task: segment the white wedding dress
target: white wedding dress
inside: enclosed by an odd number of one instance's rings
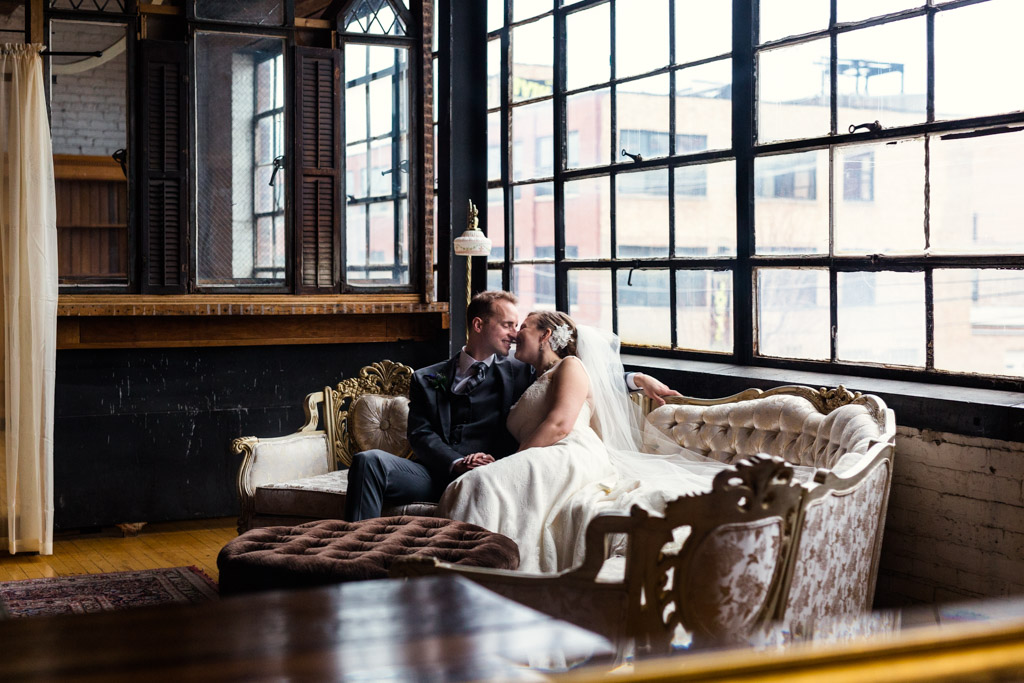
[[[712,477],[725,466],[718,463],[695,462],[671,467],[671,476],[652,475],[644,466],[630,465],[646,455],[633,452],[625,461],[609,448],[595,430],[600,422],[594,419],[594,381],[570,435],[553,445],[524,450],[470,471],[450,483],[440,501],[440,513],[448,518],[469,522],[509,537],[519,545],[521,571],[551,573],[571,568],[582,560],[586,525],[597,513],[610,510],[628,510],[635,503],[655,513],[663,512],[666,502],[684,494],[710,491]],[[564,359],[539,377],[511,409],[506,423],[511,434],[522,443],[546,417],[549,407],[547,396],[553,371]]]

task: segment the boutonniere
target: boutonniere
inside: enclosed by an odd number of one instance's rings
[[[428,374],[426,378],[429,386],[438,391],[447,391],[447,377],[442,373],[437,373],[435,374]]]

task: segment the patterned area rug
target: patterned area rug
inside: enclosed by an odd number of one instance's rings
[[[13,617],[100,612],[171,603],[198,603],[218,598],[217,584],[196,567],[195,566],[23,580],[0,583],[0,614],[6,613]]]

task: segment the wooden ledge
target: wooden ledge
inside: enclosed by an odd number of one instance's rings
[[[449,328],[448,304],[443,302],[424,303],[417,294],[380,296],[202,295],[60,295],[58,304],[57,349],[150,348],[348,343],[434,340]]]
[[[449,308],[446,302],[424,303],[419,294],[374,296],[362,295],[325,295],[307,296],[279,295],[103,295],[60,295],[58,303],[58,317],[211,316],[238,316],[327,315],[346,314],[365,315],[403,313],[436,313],[447,314]]]

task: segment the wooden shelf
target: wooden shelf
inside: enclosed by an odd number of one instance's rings
[[[127,182],[124,174],[119,163],[106,156],[53,154],[54,176],[56,180],[93,180]]]
[[[448,313],[448,304],[444,302],[424,303],[420,294],[382,295],[314,295],[304,296],[282,295],[126,295],[61,294],[58,303],[58,316],[71,317],[112,316],[220,316],[374,314],[411,313]]]
[[[196,295],[165,296],[143,295],[76,295],[60,295],[58,303],[57,344],[59,349],[92,348],[152,348],[382,342],[433,340],[450,328],[448,304],[442,302],[424,303],[417,294],[384,296]]]

